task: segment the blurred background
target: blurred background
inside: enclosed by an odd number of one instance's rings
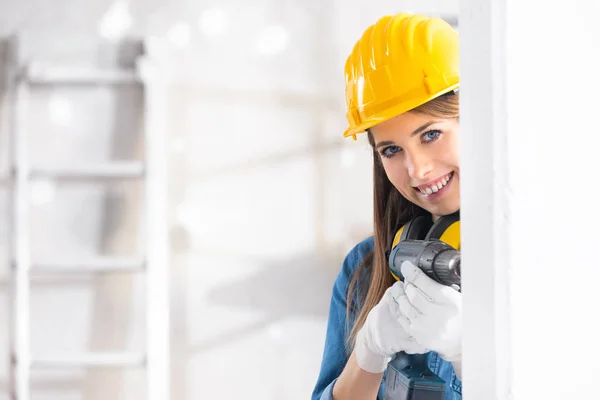
[[[32,365],[29,385],[32,400],[147,399],[144,360],[152,310],[147,311],[148,299],[161,299],[147,288],[145,262],[153,265],[146,247],[148,215],[165,215],[163,237],[169,258],[158,266],[168,275],[170,335],[171,400],[211,399],[308,399],[320,368],[331,287],[348,250],[371,233],[371,153],[364,136],[355,142],[341,137],[345,127],[343,66],[346,57],[364,29],[381,16],[406,10],[440,16],[457,26],[458,0],[351,0],[272,0],[222,1],[0,0],[0,92],[1,98],[0,175],[0,361],[0,400],[9,399],[11,313],[27,313],[10,292],[12,244],[17,220],[28,225],[29,248],[19,258],[41,267],[32,271],[28,312]],[[25,138],[32,178],[19,201],[12,201],[10,166],[15,135]],[[166,179],[157,179],[152,190],[164,194],[164,202],[148,202],[145,168],[166,170]],[[154,139],[167,158],[149,158],[145,148]],[[154,72],[140,80],[141,61]],[[15,210],[24,203],[22,219],[14,220]],[[22,90],[17,98],[13,89],[23,80]],[[27,166],[17,159],[17,168]]]

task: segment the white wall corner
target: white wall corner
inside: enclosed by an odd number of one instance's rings
[[[461,5],[461,201],[464,309],[463,395],[466,400],[505,399],[598,399],[600,332],[598,305],[600,301],[600,262],[596,254],[600,243],[598,201],[594,192],[600,145],[597,120],[600,88],[600,74],[596,72],[600,59],[600,2],[580,0],[566,8],[560,3],[540,5],[537,0],[521,0],[510,3],[506,0],[462,0]]]
[[[465,399],[506,399],[510,398],[510,313],[508,287],[509,261],[509,230],[511,218],[509,197],[511,190],[508,178],[507,133],[506,121],[505,36],[506,29],[505,16],[506,0],[462,0],[460,9],[461,49],[461,221],[463,267],[464,331],[463,394]]]

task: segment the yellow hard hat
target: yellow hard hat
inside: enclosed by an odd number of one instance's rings
[[[443,19],[408,13],[400,13],[396,15],[383,17],[365,31],[354,47],[345,64],[346,96],[348,128],[344,133],[344,137],[351,137],[356,141],[356,135],[377,124],[415,108],[443,94],[458,89],[459,83],[459,34]]]

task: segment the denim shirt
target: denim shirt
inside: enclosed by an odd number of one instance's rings
[[[333,400],[332,392],[334,384],[344,368],[349,357],[346,346],[347,335],[346,322],[346,296],[349,283],[353,273],[358,267],[362,261],[374,248],[374,240],[372,236],[357,244],[349,253],[344,260],[341,271],[334,282],[330,306],[325,344],[320,372],[311,399],[316,400]],[[462,383],[455,374],[451,363],[440,358],[438,354],[431,351],[428,355],[429,369],[446,382],[445,400],[462,400]],[[376,400],[383,400],[387,370],[382,380]]]

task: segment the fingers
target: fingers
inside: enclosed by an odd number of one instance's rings
[[[404,291],[407,299],[420,314],[424,314],[429,315],[435,312],[436,302],[429,296],[419,288],[409,281],[405,283]]]
[[[451,287],[440,284],[432,279],[411,262],[405,261],[401,266],[401,272],[405,279],[405,287],[412,285],[419,291],[422,298],[420,302],[420,305],[423,299],[431,303],[444,303],[453,302],[460,298],[460,294]],[[416,295],[418,293],[412,289],[409,291],[412,295]],[[425,303],[421,304],[426,307]]]
[[[448,287],[446,287],[432,280],[417,268],[418,272],[407,270],[413,266],[410,264],[406,266],[402,265],[408,273],[402,287],[397,281],[389,292],[395,305],[398,314],[396,318],[409,335],[413,335],[420,338],[428,338],[437,332],[445,319],[444,315],[448,312],[449,304],[448,300],[442,295],[443,301],[436,302],[437,295],[431,296],[423,290],[417,285],[423,283],[427,286],[429,282],[433,283],[431,291],[435,292]],[[459,296],[461,295],[452,289],[448,288]],[[418,277],[422,275],[422,279]]]
[[[434,301],[433,296],[439,289],[440,284],[436,282],[430,278],[420,269],[411,262],[405,261],[401,266],[401,272],[405,279],[405,282],[412,284],[423,292],[424,295],[430,298],[432,302]]]
[[[403,282],[396,282],[392,287],[390,291],[390,307],[396,320],[407,330],[412,324],[421,314],[411,303],[408,298],[403,285]]]
[[[431,323],[436,319],[432,318],[432,314],[423,314],[410,302],[408,297],[404,291],[401,291],[403,295],[389,300],[394,303],[393,307],[395,307],[397,314],[395,318],[398,323],[404,330],[407,336],[412,340],[416,338],[428,338],[431,330],[433,333],[435,327],[431,327]]]

